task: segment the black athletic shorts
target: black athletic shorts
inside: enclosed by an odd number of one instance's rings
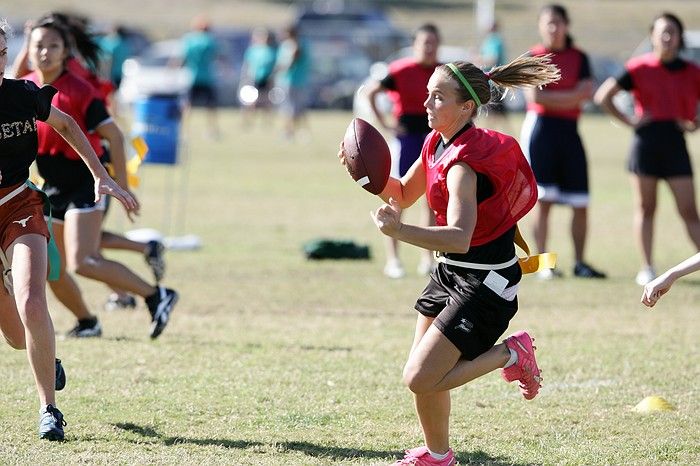
[[[71,210],[78,210],[84,212],[88,212],[96,210],[104,211],[107,195],[102,195],[99,202],[95,203],[94,199],[95,195],[94,190],[94,184],[90,183],[86,183],[80,186],[59,188],[48,183],[44,183],[42,189],[48,195],[51,206],[51,213],[53,220],[60,221],[64,221],[66,213]],[[49,215],[48,211],[45,207],[43,215]]]
[[[189,94],[190,104],[194,106],[217,107],[217,95],[212,85],[193,85],[190,90]]]
[[[642,176],[650,176],[660,178],[668,178],[682,176],[692,176],[693,172],[683,132],[674,121],[656,121],[635,130],[635,134],[630,151],[628,161],[628,170],[632,173]]]
[[[589,197],[589,187],[586,155],[582,142],[577,130],[577,121],[572,119],[537,116],[534,123],[530,123],[532,117],[529,114],[523,126],[523,145],[528,144],[524,148],[529,160],[538,185],[539,200],[570,205],[577,207],[584,207],[588,205]]]
[[[519,263],[497,271],[485,271],[462,268],[439,263],[437,268],[431,275],[431,280],[415,304],[415,309],[425,316],[435,318],[433,324],[461,351],[463,359],[472,360],[492,348],[506,330],[511,319],[518,310],[518,302],[515,293],[522,274]],[[506,290],[512,292],[512,300],[507,300],[484,283],[488,274],[497,274],[505,285]]]

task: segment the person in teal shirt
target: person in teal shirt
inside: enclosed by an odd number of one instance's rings
[[[285,118],[285,134],[286,138],[292,138],[305,116],[308,98],[307,94],[311,68],[311,59],[308,46],[299,38],[297,26],[289,26],[284,32],[286,36],[280,46],[276,67],[278,74],[278,83],[285,91],[285,98],[281,106],[281,111]]]
[[[274,35],[271,30],[261,27],[254,29],[251,35],[251,43],[244,53],[243,64],[241,72],[241,82],[243,86],[253,86],[255,93],[248,95],[241,91],[241,100],[245,109],[251,111],[245,113],[251,113],[255,109],[269,107],[270,102],[269,94],[272,87],[273,75],[277,58],[277,47]]]
[[[494,21],[489,29],[480,46],[479,51],[479,64],[482,69],[487,72],[494,67],[506,64],[506,50],[503,38],[500,32],[498,23]],[[506,107],[502,98],[497,98],[488,106],[487,113],[488,118],[484,125],[508,134],[512,134],[512,129],[508,121]]]
[[[122,68],[123,64],[132,54],[131,47],[126,38],[126,32],[123,26],[118,26],[114,27],[110,34],[104,36],[98,42],[99,47],[105,58],[105,62],[108,66],[106,74],[115,87],[118,88],[122,79]]]
[[[190,105],[195,106],[206,106],[208,115],[210,135],[219,136],[216,112],[217,104],[215,66],[219,51],[218,43],[211,31],[209,20],[203,16],[198,16],[193,19],[191,31],[183,36],[183,64],[190,72],[192,76],[192,84],[189,95]]]

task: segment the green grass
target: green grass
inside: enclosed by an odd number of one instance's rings
[[[169,251],[166,284],[179,290],[182,298],[165,333],[154,342],[149,340],[146,309],[108,313],[100,310],[107,293],[103,286],[81,279],[85,295],[104,323],[103,339],[58,341],[57,348],[69,375],[68,387],[57,397],[68,421],[66,443],[52,444],[37,440],[37,400],[25,353],[0,347],[3,387],[0,393],[0,464],[107,464],[364,465],[389,463],[405,448],[422,443],[409,394],[399,380],[416,316],[412,307],[426,280],[413,274],[394,282],[382,277],[383,242],[367,215],[379,202],[350,181],[334,155],[351,115],[344,113],[312,113],[310,120],[311,134],[297,142],[285,142],[278,136],[279,122],[244,130],[238,114],[229,110],[220,115],[226,134],[220,142],[206,139],[203,116],[197,112],[183,134],[189,162],[175,167],[143,166],[139,195],[145,207],[135,227],[155,227],[170,235],[199,234],[204,245],[199,251]],[[631,194],[623,162],[631,134],[599,116],[584,115],[581,128],[590,158],[593,195],[588,259],[610,275],[609,280],[590,282],[570,278],[572,254],[568,231],[569,211],[554,210],[551,250],[560,253],[560,263],[569,278],[546,284],[526,276],[520,294],[521,309],[508,329],[529,328],[536,336],[545,384],[538,399],[528,403],[495,372],[453,392],[452,443],[461,464],[699,464],[697,424],[700,413],[697,306],[700,277],[684,278],[651,312],[639,304],[640,289],[632,281],[639,261],[631,236]],[[669,267],[693,252],[664,187],[657,224],[656,254],[659,268]],[[372,246],[372,261],[306,262],[300,251],[304,241],[321,236],[352,239]],[[647,395],[662,395],[677,409],[643,416],[630,409]],[[67,331],[74,321],[51,297],[50,305],[58,334]],[[146,275],[146,266],[138,255],[109,253]],[[419,251],[407,246],[402,250],[410,273],[418,263]],[[110,227],[131,229],[118,208],[111,213]],[[689,137],[690,152],[700,155],[700,136]],[[523,230],[529,240],[531,227],[526,219]],[[418,213],[409,211],[406,220],[415,222]]]

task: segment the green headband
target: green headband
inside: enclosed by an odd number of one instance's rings
[[[451,69],[461,82],[468,91],[477,105],[478,106],[482,105],[480,100],[472,87],[456,66],[452,63],[448,63],[446,66]]]

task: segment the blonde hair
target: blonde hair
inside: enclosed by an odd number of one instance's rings
[[[560,69],[551,62],[551,54],[535,57],[524,54],[507,64],[495,67],[486,73],[472,63],[461,61],[451,63],[468,83],[482,105],[489,103],[492,99],[492,94],[523,87],[538,87],[560,80]],[[441,71],[444,75],[455,81],[461,101],[474,100],[467,86],[463,85],[458,75],[450,69],[449,65],[440,65],[437,69]],[[489,81],[494,84],[497,89],[492,89]]]

